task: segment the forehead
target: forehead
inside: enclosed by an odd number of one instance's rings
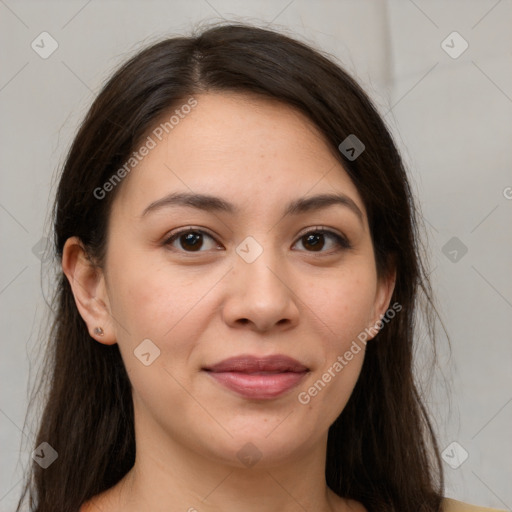
[[[180,108],[180,103],[157,120],[140,145],[151,140],[151,148],[124,179],[115,202],[139,210],[162,195],[173,191],[201,192],[230,198],[232,202],[249,207],[256,202],[262,209],[265,202],[281,202],[310,193],[340,192],[350,195],[363,212],[364,207],[355,186],[319,130],[304,114],[278,101],[245,94],[224,92],[193,95],[196,102],[194,108]],[[189,98],[185,98],[181,106],[186,105]]]

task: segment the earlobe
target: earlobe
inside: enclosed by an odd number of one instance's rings
[[[113,344],[117,342],[111,315],[109,309],[109,304],[104,275],[101,269],[90,260],[82,243],[78,237],[71,237],[66,242],[63,249],[62,262],[62,269],[70,284],[78,311],[86,324],[91,337],[104,344]]]

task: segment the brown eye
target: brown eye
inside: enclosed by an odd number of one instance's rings
[[[199,230],[194,230],[189,228],[173,234],[165,240],[164,245],[168,245],[173,246],[176,241],[180,247],[174,247],[178,250],[182,250],[186,252],[205,252],[200,250],[205,246],[205,238],[214,242],[214,239],[210,235],[203,231]],[[218,244],[211,244],[215,247],[218,247]]]
[[[324,247],[325,243],[324,234],[317,233],[315,234],[309,234],[302,237],[303,243],[305,247],[312,247],[313,251],[320,251]]]
[[[163,245],[170,246],[175,250],[187,253],[197,253],[204,252],[210,249],[221,248],[212,236],[202,230],[187,228],[172,234],[163,243]],[[302,235],[296,243],[300,241],[307,252],[329,253],[344,249],[350,249],[351,245],[344,237],[332,231],[321,229],[316,229]],[[211,244],[208,248],[208,240]]]
[[[299,239],[307,250],[307,252],[329,252],[329,249],[333,247],[340,249],[349,249],[351,246],[347,240],[343,237],[334,232],[322,229],[308,232]],[[328,246],[328,251],[323,250],[326,245]],[[330,239],[331,243],[325,241]]]
[[[181,247],[185,249],[195,251],[200,250],[201,246],[203,245],[202,234],[195,232],[190,232],[179,237]]]

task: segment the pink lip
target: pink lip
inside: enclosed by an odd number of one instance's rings
[[[222,385],[244,397],[258,400],[275,398],[296,386],[303,377],[310,370],[296,360],[284,355],[275,355],[266,357],[244,356],[233,357],[203,369],[213,378]]]

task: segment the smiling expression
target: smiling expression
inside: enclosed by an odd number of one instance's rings
[[[280,103],[240,94],[209,93],[195,96],[199,104],[135,168],[120,186],[109,218],[108,243],[104,272],[112,329],[132,384],[137,428],[156,439],[170,438],[179,448],[238,465],[237,452],[249,442],[258,447],[266,462],[290,459],[325,439],[329,427],[343,409],[357,381],[364,358],[364,349],[306,406],[299,403],[296,396],[316,382],[366,327],[373,325],[387,309],[392,290],[389,282],[378,278],[366,211],[357,189],[315,125],[302,114]],[[151,364],[145,366],[134,353],[142,342],[161,351]]]

